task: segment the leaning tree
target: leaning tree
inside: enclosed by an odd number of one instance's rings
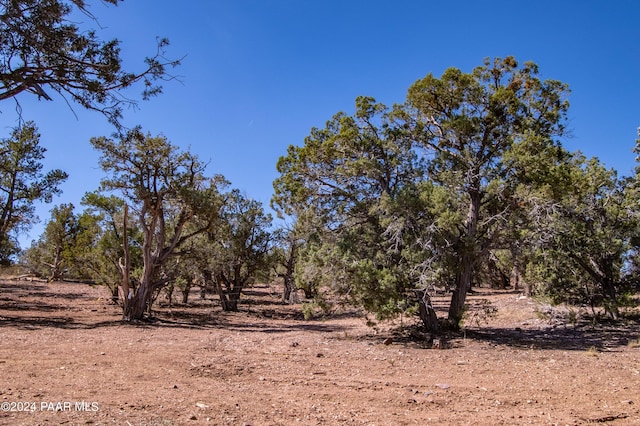
[[[153,137],[137,128],[127,132],[116,141],[105,137],[91,138],[92,145],[101,152],[100,165],[108,176],[102,180],[102,190],[119,192],[126,201],[142,233],[141,261],[142,271],[130,286],[127,235],[123,235],[125,254],[122,264],[123,274],[124,320],[141,320],[155,291],[168,283],[172,276],[163,273],[163,268],[175,253],[176,249],[192,238],[208,230],[218,217],[221,206],[221,199],[218,188],[222,180],[219,176],[209,179],[204,176],[205,166],[195,155],[187,151],[181,152],[163,136]]]

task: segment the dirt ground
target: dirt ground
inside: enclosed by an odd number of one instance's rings
[[[432,345],[408,338],[398,323],[372,326],[356,311],[338,311],[330,318],[303,319],[300,305],[285,306],[278,303],[278,288],[258,285],[246,291],[239,313],[223,313],[211,297],[202,301],[194,290],[189,305],[160,306],[153,321],[143,324],[122,324],[118,307],[110,303],[106,289],[82,284],[4,280],[0,284],[0,424],[15,425],[85,424],[150,425],[341,425],[411,425],[415,424],[490,425],[548,424],[571,425],[597,423],[617,425],[640,424],[640,316],[636,310],[618,325],[598,325],[583,316],[587,311],[551,308],[512,292],[480,291],[469,298],[471,306],[465,332]],[[445,298],[435,300],[444,308]]]

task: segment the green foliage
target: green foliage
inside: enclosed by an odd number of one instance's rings
[[[439,209],[446,226],[435,229],[438,257],[431,258],[454,268],[455,286],[448,317],[452,324],[459,323],[464,307],[466,295],[478,267],[488,256],[491,249],[501,248],[506,223],[520,208],[517,195],[518,186],[535,187],[543,185],[536,178],[535,172],[524,177],[522,163],[513,159],[523,157],[533,158],[539,150],[545,152],[555,146],[554,138],[562,136],[568,103],[565,99],[567,86],[555,80],[540,81],[537,66],[532,63],[519,64],[513,57],[491,59],[467,74],[455,68],[448,68],[439,79],[430,74],[415,83],[409,88],[406,105],[399,115],[406,123],[417,143],[426,150],[428,178],[448,194]]]
[[[211,259],[212,265],[215,269],[224,274],[234,281],[245,284],[256,278],[256,274],[264,272],[268,267],[267,262],[271,239],[268,229],[271,224],[271,216],[265,213],[260,203],[243,195],[237,190],[233,190],[225,196],[226,200],[222,208],[220,224],[216,231],[216,239],[209,242],[219,246],[215,257]]]
[[[51,217],[47,223],[44,232],[38,241],[33,244],[26,256],[30,267],[36,272],[47,277],[49,281],[59,281],[68,273],[70,268],[77,262],[75,255],[76,239],[79,233],[79,226],[78,219],[74,213],[74,206],[70,204],[64,204],[52,208]]]
[[[29,122],[20,127],[14,128],[10,138],[0,139],[0,263],[5,264],[10,263],[12,258],[20,249],[15,238],[18,233],[29,229],[36,220],[34,202],[38,201],[51,202],[53,196],[60,193],[59,185],[67,179],[67,174],[60,170],[53,170],[46,173],[42,172],[45,149],[39,145],[40,136],[34,123]]]
[[[185,226],[185,233],[192,236],[174,254],[176,258],[170,269],[165,268],[164,272],[174,280],[180,278],[201,282],[208,288],[214,288],[220,299],[224,310],[237,310],[242,289],[260,279],[267,279],[271,277],[272,263],[274,259],[272,247],[272,236],[269,230],[271,226],[271,216],[265,213],[261,203],[246,196],[237,190],[222,191],[228,184],[222,180],[218,186],[219,193],[210,199],[209,217],[199,216]],[[196,233],[199,228],[202,232]]]
[[[205,165],[194,155],[187,151],[181,152],[165,138],[145,135],[137,128],[128,132],[117,141],[103,137],[91,139],[92,145],[101,152],[100,165],[108,176],[102,180],[102,190],[107,191],[118,191],[130,206],[141,233],[140,262],[142,269],[135,289],[130,300],[125,303],[125,319],[140,319],[156,291],[173,279],[173,274],[163,270],[170,258],[177,255],[177,250],[194,237],[209,231],[219,217],[220,203],[220,187],[227,183],[220,175],[209,179],[204,176]]]
[[[122,274],[119,263],[123,255],[123,228],[122,230],[125,200],[112,195],[108,196],[97,192],[90,192],[85,194],[82,200],[85,209],[79,217],[80,231],[76,239],[76,264],[74,268],[79,276],[87,278],[97,283],[108,287],[115,301],[118,297],[118,288],[122,280]],[[127,231],[132,261],[133,270],[140,269],[142,233],[131,223]]]
[[[282,214],[313,212],[313,218],[302,216],[308,223],[313,223],[315,231],[307,233],[306,244],[300,248],[295,268],[296,285],[304,290],[308,297],[323,297],[322,291],[328,290],[346,297],[387,319],[405,309],[408,289],[412,287],[415,273],[406,260],[415,244],[417,217],[423,215],[417,189],[422,173],[422,163],[414,149],[412,142],[394,122],[392,111],[370,98],[361,97],[356,100],[356,112],[352,117],[338,112],[324,129],[313,128],[303,147],[289,147],[289,155],[280,159],[277,167],[282,174],[274,183],[275,193],[272,203]]]
[[[145,59],[145,68],[139,72],[124,71],[120,51],[120,42],[116,39],[102,42],[94,29],[79,28],[72,17],[74,13],[80,12],[95,20],[84,0],[1,0],[0,8],[0,100],[14,98],[21,93],[30,93],[46,100],[51,100],[49,89],[67,99],[71,99],[88,109],[101,112],[114,124],[118,126],[124,106],[137,104],[121,91],[139,82],[145,87],[141,98],[146,99],[161,92],[161,86],[156,82],[169,79],[166,68],[178,65],[179,61],[166,60],[163,53],[169,42],[165,39],[158,39],[156,54]],[[117,4],[118,0],[107,0],[106,3]]]
[[[637,220],[633,211],[630,207],[626,182],[618,178],[615,171],[606,169],[597,159],[587,159],[579,153],[573,156],[568,164],[570,170],[567,177],[571,189],[560,194],[551,214],[539,219],[539,223],[547,231],[539,237],[530,267],[529,279],[539,282],[537,291],[548,295],[556,302],[585,303],[594,306],[603,306],[608,315],[615,318],[619,315],[620,296],[628,286],[628,274],[624,267],[632,262],[634,234],[637,230]]]
[[[282,216],[313,210],[316,228],[299,251],[296,268],[296,283],[310,293],[328,288],[385,319],[416,306],[415,290],[442,287],[454,289],[449,315],[452,324],[458,324],[462,316],[467,291],[488,259],[497,259],[495,252],[510,253],[514,259],[503,263],[513,265],[527,264],[523,252],[535,226],[527,212],[531,204],[541,201],[544,208],[554,203],[546,201],[568,190],[567,169],[561,166],[568,157],[556,139],[563,135],[568,107],[566,84],[553,80],[541,80],[534,63],[519,64],[513,57],[489,60],[468,74],[451,67],[439,78],[430,74],[409,87],[406,103],[390,110],[368,97],[358,97],[354,114],[337,113],[322,129],[313,128],[301,147],[290,146],[286,156],[280,158],[277,167],[281,175],[274,182],[275,194],[271,202]],[[433,317],[424,305],[425,326],[435,328]]]
[[[190,257],[198,264],[207,281],[215,287],[224,310],[234,311],[238,309],[238,304],[242,290],[258,278],[269,276],[271,268],[271,234],[268,230],[271,225],[271,216],[265,213],[261,203],[247,197],[237,190],[224,193],[218,220],[196,244],[192,245]]]

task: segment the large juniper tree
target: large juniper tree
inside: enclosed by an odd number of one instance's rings
[[[632,262],[634,251],[633,246],[638,234],[636,213],[633,198],[635,183],[626,179],[620,179],[614,169],[606,169],[596,158],[587,160],[581,153],[575,153],[567,166],[568,172],[567,178],[571,186],[555,201],[553,210],[536,219],[541,229],[538,240],[533,239],[534,256],[529,266],[529,279],[537,281],[539,292],[547,294],[555,300],[578,303],[591,303],[593,307],[602,305],[607,315],[614,319],[618,318],[620,297],[632,281],[628,268]]]
[[[487,60],[469,74],[455,68],[447,69],[439,79],[431,74],[413,84],[408,92],[404,119],[417,143],[423,146],[429,159],[428,178],[454,195],[457,204],[452,208],[461,214],[461,221],[456,224],[454,233],[448,236],[455,264],[454,290],[449,311],[449,320],[455,326],[461,321],[466,297],[479,262],[484,259],[498,237],[504,222],[515,206],[513,202],[513,189],[518,183],[518,174],[503,157],[513,148],[533,138],[541,150],[554,145],[563,132],[568,104],[565,98],[568,89],[563,83],[553,80],[541,80],[538,76],[538,67],[532,63],[519,64],[512,56],[504,59]]]
[[[494,248],[506,248],[504,237],[513,214],[526,207],[521,195],[528,193],[523,188],[544,185],[543,179],[526,173],[522,165],[537,153],[555,163],[554,152],[560,152],[558,139],[563,133],[568,104],[565,98],[567,87],[558,81],[539,79],[537,65],[529,63],[520,66],[515,59],[510,57],[486,62],[468,74],[451,67],[439,78],[428,75],[410,87],[406,103],[390,111],[370,98],[358,97],[355,115],[338,114],[322,129],[313,129],[302,147],[289,146],[288,155],[279,160],[277,167],[281,175],[274,183],[276,192],[272,203],[288,213],[310,208],[317,217],[318,237],[299,251],[298,279],[332,281],[355,301],[381,316],[393,315],[407,305],[407,294],[419,295],[421,317],[428,328],[439,327],[425,290],[435,282],[445,283],[454,290],[449,311],[449,322],[456,327],[462,318],[466,295],[481,263]]]

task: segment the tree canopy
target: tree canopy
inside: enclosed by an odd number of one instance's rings
[[[197,157],[187,151],[182,152],[163,136],[153,137],[136,128],[128,132],[117,141],[104,137],[93,138],[90,143],[101,152],[100,166],[109,175],[102,180],[102,190],[118,192],[130,206],[142,235],[142,270],[137,288],[129,288],[129,282],[123,282],[126,298],[124,319],[140,319],[154,291],[168,282],[169,276],[162,276],[162,269],[176,249],[195,236],[208,230],[218,216],[220,207],[219,186],[226,182],[219,175],[209,179],[203,175],[205,166]]]
[[[49,266],[52,280],[69,271],[110,285],[113,297],[123,300],[124,320],[140,320],[161,289],[179,287],[186,302],[192,283],[216,290],[224,310],[237,310],[242,290],[256,279],[273,273],[284,280],[284,302],[289,301],[296,288],[328,307],[334,301],[354,303],[383,320],[403,313],[416,314],[430,331],[460,327],[464,320],[467,294],[480,285],[507,287],[513,279],[528,294],[543,294],[555,301],[599,305],[611,318],[618,318],[627,293],[637,288],[640,253],[639,167],[635,176],[621,177],[596,159],[566,150],[562,145],[569,106],[567,84],[541,78],[537,65],[506,58],[488,59],[469,73],[450,67],[439,78],[430,73],[410,86],[404,103],[388,107],[365,95],[356,98],[354,113],[338,112],[321,128],[313,128],[300,146],[291,145],[278,161],[271,207],[288,225],[274,232],[270,215],[261,204],[234,188],[220,175],[206,176],[206,164],[190,152],[170,143],[166,137],[143,133],[140,127],[109,137],[92,137],[91,144],[101,153],[100,164],[105,174],[99,191],[88,193],[82,202],[88,208],[77,217],[69,204],[54,208],[47,230],[30,253]],[[49,200],[66,176],[62,171],[40,174],[42,153],[34,124],[26,123],[0,149],[5,210],[0,221],[4,235],[31,224],[33,200]],[[442,291],[451,295],[447,318],[438,318],[432,302],[433,293]],[[76,261],[84,267],[66,267]]]
[[[42,161],[46,150],[40,144],[40,136],[34,123],[29,121],[22,126],[14,128],[10,137],[0,140],[0,263],[9,264],[11,256],[17,253],[19,249],[16,239],[17,234],[30,228],[36,220],[34,201],[52,202],[52,196],[61,193],[59,185],[67,179],[67,173],[57,169],[44,173]]]
[[[556,80],[542,80],[534,63],[520,64],[512,57],[487,60],[468,74],[451,67],[439,78],[430,74],[409,87],[406,102],[390,110],[370,98],[358,97],[354,115],[339,113],[322,129],[312,129],[303,146],[290,146],[287,155],[280,158],[277,167],[281,175],[274,182],[275,193],[272,203],[284,213],[291,214],[311,208],[317,216],[317,233],[300,252],[298,278],[304,282],[324,276],[339,281],[349,295],[368,309],[384,316],[407,308],[417,293],[422,318],[428,328],[439,327],[430,311],[428,292],[431,285],[453,289],[448,319],[449,326],[457,327],[463,317],[466,294],[501,250],[510,253],[510,263],[517,264],[522,254],[513,247],[521,246],[530,226],[536,219],[526,213],[535,205],[539,207],[561,202],[556,196],[569,188],[561,172],[570,157],[561,147],[568,108],[568,86]],[[339,269],[330,273],[310,273],[318,267]]]
[[[112,123],[119,126],[124,107],[135,105],[136,101],[122,91],[139,82],[143,85],[142,99],[147,99],[160,93],[162,88],[157,82],[172,78],[167,72],[167,68],[178,65],[180,61],[167,59],[164,55],[168,39],[158,39],[156,52],[144,60],[144,67],[138,71],[123,70],[120,41],[116,39],[105,41],[101,40],[95,29],[80,28],[71,17],[75,13],[84,14],[88,19],[96,21],[85,0],[0,0],[0,100],[14,99],[18,102],[17,96],[22,93],[35,94],[39,99],[52,100],[52,91],[62,96],[69,105],[72,100],[85,108],[101,112]],[[105,0],[105,2],[116,6],[119,0]]]
[[[555,80],[539,80],[537,66],[532,63],[519,64],[512,56],[502,59],[487,60],[470,73],[465,73],[455,68],[449,68],[439,79],[430,74],[409,88],[404,116],[414,138],[427,151],[429,177],[436,185],[444,187],[454,195],[455,208],[462,216],[453,233],[448,238],[456,264],[454,292],[449,313],[449,320],[456,325],[462,317],[466,295],[471,285],[474,272],[498,238],[503,222],[513,211],[514,186],[523,183],[517,173],[503,157],[516,145],[522,146],[532,137],[540,143],[538,149],[545,150],[556,143],[554,139],[563,135],[568,107],[566,97],[567,85]]]

